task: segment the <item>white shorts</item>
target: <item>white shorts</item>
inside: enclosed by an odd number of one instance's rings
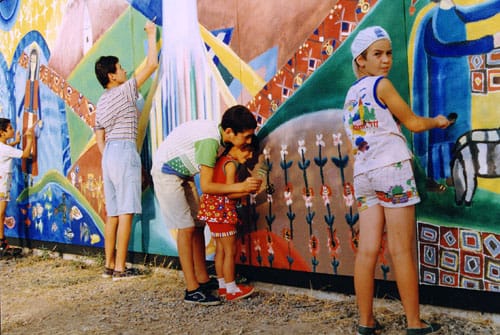
[[[384,207],[391,208],[396,208],[414,205],[420,202],[420,198],[417,190],[410,159],[405,161],[396,163],[380,168],[369,171],[354,177],[354,191],[357,201],[358,210],[361,211],[377,204]]]
[[[199,207],[199,196],[194,181],[190,180],[185,180],[175,175],[167,174],[161,172],[153,169],[152,174],[154,186],[154,192],[157,199],[164,219],[168,229],[182,229],[194,227],[205,227],[205,222],[196,219]]]
[[[0,201],[10,201],[10,194],[12,179],[12,174],[10,173],[5,173],[7,174],[0,175]]]

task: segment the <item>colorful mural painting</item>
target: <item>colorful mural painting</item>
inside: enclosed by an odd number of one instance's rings
[[[286,1],[287,11],[282,11],[283,2],[238,0],[195,1],[151,0],[27,0],[23,1],[0,1],[0,117],[10,118],[14,128],[24,133],[27,127],[35,128],[35,143],[30,158],[15,162],[11,197],[5,221],[7,237],[83,247],[102,248],[106,213],[99,153],[94,136],[95,103],[103,92],[94,75],[94,63],[100,55],[117,55],[124,69],[140,68],[148,51],[143,26],[147,19],[157,22],[160,68],[141,89],[138,149],[143,163],[143,213],[135,217],[129,250],[150,255],[176,256],[175,231],[168,231],[163,223],[149,173],[153,152],[175,126],[192,119],[217,119],[229,105],[247,104],[258,120],[262,154],[252,173],[264,179],[263,191],[250,197],[238,244],[238,263],[261,269],[281,269],[290,272],[352,277],[358,234],[358,219],[352,183],[352,155],[343,130],[342,111],[346,91],[355,79],[351,65],[350,43],[354,32],[370,25],[382,25],[391,36],[395,62],[390,77],[403,97],[419,115],[456,114],[456,122],[451,128],[414,136],[404,133],[415,155],[414,166],[422,202],[417,208],[420,284],[500,293],[500,110],[500,6],[499,0],[337,0]],[[385,240],[379,255],[377,278],[390,281],[394,278]],[[213,258],[214,246],[207,231],[207,254]]]

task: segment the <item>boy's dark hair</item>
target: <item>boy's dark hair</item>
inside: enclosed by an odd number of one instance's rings
[[[11,122],[10,119],[4,118],[0,118],[0,131],[6,131],[8,126]]]
[[[108,74],[112,73],[116,73],[116,66],[119,62],[118,57],[114,56],[102,56],[95,62],[95,73],[98,80],[103,87],[103,88],[107,88],[107,86],[110,80]]]
[[[225,111],[222,117],[221,124],[222,129],[224,130],[228,128],[232,129],[235,135],[241,132],[251,129],[255,129],[257,126],[257,122],[254,116],[246,106],[240,105],[236,105],[231,107]]]

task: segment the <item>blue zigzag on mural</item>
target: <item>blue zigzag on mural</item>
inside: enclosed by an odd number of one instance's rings
[[[14,0],[10,1],[0,1],[0,28],[8,32],[16,21],[20,6],[20,0]]]

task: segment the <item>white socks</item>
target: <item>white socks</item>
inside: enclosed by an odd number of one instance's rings
[[[240,290],[236,284],[236,283],[237,282],[233,281],[229,283],[224,284],[226,285],[226,289],[227,293],[235,293],[240,291]]]

